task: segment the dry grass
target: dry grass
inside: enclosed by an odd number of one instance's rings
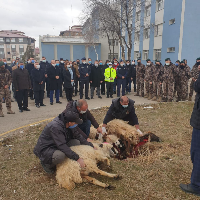
[[[189,183],[192,166],[189,154],[192,130],[190,126],[189,121],[194,103],[165,103],[153,105],[154,109],[144,109],[142,105],[135,108],[140,122],[141,130],[145,132],[150,131],[154,133],[162,139],[163,143],[155,143],[147,144],[144,148],[145,153],[134,159],[130,159],[125,161],[112,160],[112,164],[113,172],[118,173],[123,176],[123,179],[118,181],[103,177],[98,177],[98,179],[116,186],[116,189],[109,191],[90,184],[85,184],[77,185],[76,189],[70,192],[65,189],[59,188],[53,176],[46,175],[39,164],[39,160],[34,156],[33,151],[34,146],[45,124],[37,126],[24,130],[24,133],[19,133],[15,136],[4,141],[0,146],[0,167],[1,171],[0,176],[0,200],[29,200],[36,199],[40,200],[77,199],[93,199],[116,200],[121,199],[127,200],[143,199],[156,200],[167,199],[172,200],[199,199],[194,196],[186,194],[179,189],[179,183]],[[101,124],[107,109],[103,108],[98,110],[92,111],[99,123]]]

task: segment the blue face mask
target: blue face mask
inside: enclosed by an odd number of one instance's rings
[[[5,66],[7,63],[8,62],[4,62]]]
[[[91,64],[93,62],[90,61],[87,63]]]
[[[178,66],[180,64],[177,63],[174,65]]]
[[[32,64],[33,63],[36,61],[32,60]]]
[[[109,63],[106,64],[109,66]]]
[[[102,65],[102,63],[98,63],[101,65]]]
[[[59,66],[59,63],[56,63],[56,66]]]
[[[123,108],[127,108],[129,106],[127,105],[122,105]]]
[[[24,67],[24,65],[20,65],[20,69],[23,69]]]
[[[71,129],[72,129],[78,126],[78,124],[75,124],[75,125],[68,127]]]

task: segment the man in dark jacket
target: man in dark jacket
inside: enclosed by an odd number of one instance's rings
[[[30,58],[26,66],[26,68],[28,71],[30,77],[31,83],[31,89],[29,91],[29,95],[31,100],[34,100],[33,95],[33,84],[32,75],[32,71],[34,68],[34,62],[35,64],[34,58]]]
[[[97,60],[96,59],[94,66],[91,67],[90,81],[91,85],[91,98],[92,100],[94,96],[94,92],[95,88],[97,88],[97,92],[98,98],[102,99],[102,97],[100,95],[100,83],[104,82],[103,81],[103,76],[101,68],[99,65]]]
[[[88,145],[93,147],[92,143],[91,143],[86,140],[86,136],[77,126],[77,124],[81,124],[82,122],[77,113],[74,113],[70,111],[67,111],[62,113],[47,125],[42,132],[34,149],[34,153],[40,160],[42,166],[47,173],[54,173],[56,169],[56,165],[62,162],[67,158],[77,161],[83,169],[85,166],[83,159],[79,157],[79,155],[70,149],[71,146],[84,145]]]
[[[134,92],[136,92],[136,69],[135,60],[132,60],[132,76],[131,76],[133,81],[134,87]]]
[[[120,119],[126,121],[128,121],[129,124],[136,127],[136,129],[139,129],[139,125],[137,116],[135,112],[134,105],[135,102],[127,97],[125,96],[120,97],[122,98],[117,98],[112,100],[112,103],[104,119],[103,123],[103,127],[106,127],[107,123],[114,119]]]
[[[28,70],[24,68],[24,64],[23,61],[18,61],[18,68],[13,71],[13,81],[14,87],[16,91],[16,96],[19,109],[19,112],[28,111],[30,111],[30,109],[28,109],[28,90],[30,90],[32,86],[31,87],[31,82]],[[22,105],[22,101],[23,103],[23,108]]]
[[[60,97],[63,97],[62,93],[63,89],[62,85],[63,86],[64,79],[63,74],[64,66],[64,62],[63,58],[60,58],[59,68],[60,70],[60,88],[59,89],[60,93]]]
[[[83,121],[83,123],[78,125],[80,126],[79,127],[87,136],[88,137],[90,133],[90,131],[91,123],[97,130],[97,132],[102,133],[102,129],[100,128],[98,123],[97,123],[95,119],[88,109],[88,105],[86,101],[86,100],[81,99],[76,101],[70,102],[67,104],[65,112],[66,111],[71,111],[79,114],[79,119],[80,117]]]
[[[49,69],[50,65],[48,61],[47,62],[46,57],[43,56],[41,61],[40,62],[40,68],[44,70],[45,72],[45,81],[46,85],[47,97],[50,97],[49,83],[49,79],[47,75],[48,67]]]
[[[45,72],[41,67],[38,62],[35,62],[34,67],[35,67],[32,71],[33,87],[34,94],[35,98],[35,104],[37,108],[40,108],[40,106],[46,106],[43,104],[44,90],[45,74]]]
[[[191,118],[190,123],[193,128],[192,138],[191,145],[191,158],[193,165],[193,170],[191,176],[191,183],[189,184],[180,184],[180,188],[187,193],[191,193],[195,195],[200,196],[200,74],[198,78],[195,82],[194,85],[194,89],[197,94],[196,93],[196,97],[193,112]],[[200,71],[200,64],[198,67],[199,73]]]
[[[126,83],[126,94],[130,94],[131,90],[132,75],[132,71],[133,69],[131,64],[129,60],[127,60],[126,63],[127,72]]]
[[[109,62],[108,59],[105,64],[106,65],[103,65],[103,61],[101,59],[99,62],[99,66],[100,65],[103,76],[104,76],[105,70],[108,66]],[[105,95],[105,78],[104,78],[102,83],[101,84],[101,95]]]
[[[120,89],[122,85],[122,96],[125,95],[126,81],[126,80],[128,73],[126,66],[125,67],[124,63],[122,59],[120,62],[120,64],[117,69],[117,97],[120,97]]]
[[[60,103],[63,103],[59,101],[59,90],[60,82],[59,78],[60,73],[59,66],[57,66],[55,60],[52,60],[51,63],[50,67],[48,69],[47,74],[49,78],[49,82],[50,96],[50,104],[53,105],[53,97],[54,91],[55,89],[56,97],[56,103],[62,104]]]
[[[6,59],[4,58],[3,57],[3,61],[5,65],[5,69],[8,69],[12,76],[12,69],[7,63]]]
[[[88,96],[89,82],[89,78],[91,71],[91,65],[90,67],[91,63],[90,65],[86,63],[86,58],[84,58],[86,57],[82,58],[82,64],[79,65],[80,81],[80,99],[84,98],[83,97],[83,88],[85,84],[85,99],[91,100],[90,99]]]

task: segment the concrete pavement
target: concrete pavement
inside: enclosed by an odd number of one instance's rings
[[[36,108],[34,100],[30,100],[30,97],[29,100],[29,109],[32,111],[25,111],[21,114],[18,109],[17,102],[13,102],[12,105],[12,110],[16,113],[12,115],[8,115],[5,103],[3,103],[3,110],[5,117],[0,117],[0,134],[1,134],[14,129],[30,124],[46,119],[54,117],[61,113],[65,108],[67,103],[67,102],[66,98],[60,98],[61,103],[63,104],[56,104],[50,105],[49,98],[45,97],[44,101],[45,107]],[[102,99],[97,98],[95,95],[93,100],[88,100],[89,109],[91,109],[99,107],[110,106],[111,104],[111,98],[106,98],[106,96],[102,94]],[[146,104],[155,103],[155,101],[150,101],[145,98],[134,96],[133,92],[127,96],[132,99],[136,102],[136,105],[141,104]],[[75,100],[79,99],[79,96],[72,98]],[[112,95],[115,97],[116,99],[116,95]]]

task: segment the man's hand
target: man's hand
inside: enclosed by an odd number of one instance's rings
[[[113,80],[112,76],[110,79],[111,80]]]
[[[92,81],[89,82],[92,83]]]
[[[87,141],[92,143],[92,140],[89,138],[87,138]]]
[[[102,128],[98,127],[97,129],[98,133],[101,133],[102,135]]]
[[[83,159],[81,158],[80,157],[77,161],[79,164],[81,168],[85,168],[86,166]]]
[[[159,84],[162,85],[162,83]]]
[[[100,81],[101,84],[103,81]]]
[[[78,78],[80,78],[80,75],[78,75]]]
[[[74,82],[74,80],[71,80],[71,82]]]
[[[88,72],[86,75],[87,76],[89,76]]]
[[[8,85],[5,85],[4,88],[7,89],[8,87]]]
[[[126,77],[122,76],[122,80],[123,79]]]
[[[56,79],[59,79],[59,76],[55,76]]]
[[[140,124],[136,125],[135,126],[136,129],[140,129],[139,126],[139,125]]]
[[[43,84],[43,80],[42,82],[39,84]]]
[[[150,84],[153,84],[151,81]]]
[[[46,79],[48,77],[46,73],[45,76]]]
[[[134,78],[131,78],[131,82],[133,79]]]

